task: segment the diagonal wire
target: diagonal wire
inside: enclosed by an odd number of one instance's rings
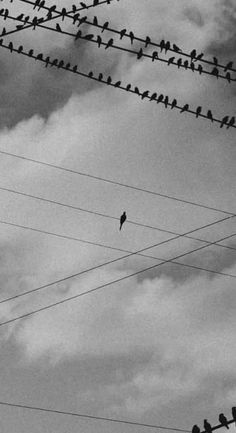
[[[194,57],[180,49],[176,51],[176,49],[172,48],[171,49],[171,45],[173,46],[177,46],[174,44],[170,44],[170,47],[168,50],[169,51],[182,56],[190,58],[192,60],[207,64],[215,67],[216,66],[225,70],[226,68],[231,71],[236,72],[236,70],[232,67],[228,67],[228,69],[226,65],[219,64],[217,61],[217,65],[213,62],[206,59],[201,58],[199,61],[197,58],[197,53],[195,57]],[[148,45],[151,45],[156,47],[161,48],[161,44],[159,43],[153,42],[150,37],[146,37],[148,38]],[[134,35],[133,34],[133,39],[143,43],[146,45],[147,41],[147,39],[143,39]],[[97,27],[103,29],[103,26],[98,24],[94,24],[94,22],[91,22],[86,19],[84,22],[89,25],[92,25]],[[105,30],[115,33],[120,35],[120,31],[110,28],[108,24]],[[74,16],[70,15],[71,13],[72,12],[67,12],[66,11],[65,16],[74,20]],[[29,0],[18,0],[20,1],[29,4],[34,5],[34,2],[33,2]],[[128,31],[125,29],[126,31],[123,36],[129,38],[130,40],[130,35]],[[45,5],[44,5],[39,8],[41,8],[49,11],[51,9]],[[54,12],[60,14],[60,12],[55,10]],[[60,16],[59,14],[58,17]]]
[[[91,178],[91,179],[126,188],[157,196],[167,199],[202,208],[222,213],[234,216],[235,212],[231,212],[221,209],[183,199],[165,194],[159,192],[136,186],[119,182],[114,180],[98,176],[93,175],[89,173],[82,172],[72,169],[56,165],[55,164],[31,158],[21,155],[5,151],[0,149],[0,154],[1,154],[17,158],[26,161],[35,163],[44,166],[53,168],[59,170],[85,177]]]
[[[199,71],[196,69],[192,70],[191,66],[182,64],[178,65],[178,62],[173,60],[170,64],[169,60],[158,56],[155,57],[155,61],[163,62],[166,64],[178,67],[178,69],[187,70],[194,72],[198,72],[202,74],[208,75],[212,77],[214,76],[211,71],[203,70]],[[85,40],[88,42],[96,44],[98,43],[96,39],[89,39],[85,38],[89,35],[81,36],[83,35],[77,36],[77,33],[72,33],[61,29],[60,31],[55,28],[50,27],[40,23],[35,26],[51,31],[73,37],[74,38]],[[148,54],[142,51],[138,51],[122,47],[113,43],[111,47],[113,49],[133,54],[139,58],[139,59],[143,57],[153,61],[153,54]],[[230,78],[230,79],[226,76],[219,74],[214,78],[224,79],[229,82],[236,82],[236,79]],[[19,20],[18,18],[8,15],[7,19],[15,20],[21,22],[24,20]],[[101,46],[107,47],[107,43],[101,40],[98,44]],[[91,24],[90,21],[86,23]],[[104,26],[98,26],[102,28]]]
[[[0,405],[5,406],[18,408],[31,410],[50,413],[59,414],[78,417],[87,419],[105,421],[115,423],[119,423],[128,425],[137,426],[154,429],[159,429],[173,431],[188,433],[191,431],[179,428],[175,428],[164,426],[140,423],[138,422],[119,419],[96,416],[74,412],[72,412],[45,408],[26,405],[0,401]]]
[[[213,117],[209,119],[208,115],[207,115],[194,111],[189,108],[189,104],[185,104],[185,106],[181,106],[177,105],[176,98],[171,104],[167,95],[166,98],[168,98],[168,101],[163,100],[164,96],[162,94],[162,100],[157,100],[157,94],[155,93],[151,96],[149,96],[149,91],[140,92],[138,88],[131,90],[131,84],[125,87],[121,86],[121,81],[114,83],[106,81],[101,77],[96,78],[90,73],[87,74],[77,70],[77,64],[71,70],[71,66],[57,65],[58,60],[51,61],[49,57],[45,59],[38,57],[43,54],[41,53],[37,56],[33,55],[23,51],[23,47],[21,46],[17,49],[13,48],[13,45],[11,48],[7,45],[3,44],[3,39],[0,39],[0,47],[7,49],[11,52],[15,52],[21,55],[35,59],[46,64],[46,66],[50,64],[51,66],[58,67],[64,70],[90,79],[110,86],[124,91],[138,95],[142,99],[147,99],[150,101],[163,104],[166,108],[169,107],[179,110],[181,113],[185,112],[208,120],[209,121],[219,123],[221,128],[222,127],[227,124],[227,129],[230,127],[236,129],[235,120],[234,115],[229,121],[229,116],[225,116],[222,120]],[[175,100],[176,102],[175,106],[172,105]],[[154,94],[156,95],[154,99]],[[12,44],[12,42],[9,43]]]
[[[163,262],[157,264],[140,270],[132,273],[125,276],[109,282],[88,290],[64,299],[32,311],[0,323],[0,326],[3,326],[41,312],[56,307],[60,305],[74,300],[89,294],[96,292],[105,288],[111,285],[116,284],[122,281],[124,281],[130,278],[141,274],[148,271],[155,269],[160,266],[167,263],[171,263],[171,261],[187,256],[193,253],[204,249],[209,247],[209,245],[205,245],[200,247],[183,254],[177,256],[168,260],[164,260]],[[140,250],[126,256],[129,257],[138,253],[154,247],[155,246],[150,246],[141,250]],[[235,234],[222,238],[215,242],[220,242],[233,237]],[[116,261],[124,259],[125,255],[123,257],[116,259]]]
[[[118,221],[120,220],[120,218],[107,214],[83,208],[73,205],[67,204],[54,200],[34,195],[8,188],[2,187],[0,185],[0,190],[3,191],[29,198],[66,208],[98,216],[100,217]],[[176,235],[179,237],[185,237],[189,239],[194,240],[208,244],[211,244],[211,241],[191,236],[185,235],[180,234],[180,233],[158,227],[136,222],[128,219],[126,223],[140,227],[146,228],[169,234]],[[220,244],[216,244],[217,247],[224,248],[236,251],[236,248],[229,246]]]

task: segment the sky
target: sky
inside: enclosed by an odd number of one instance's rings
[[[231,218],[191,235],[212,243],[231,235],[228,239],[177,260],[194,268],[168,263],[64,304],[0,327],[0,401],[16,403],[192,430],[193,423],[202,427],[205,417],[215,426],[220,412],[231,418],[231,407],[236,405],[236,323],[235,319],[236,233],[235,219]],[[218,124],[154,104],[128,93],[44,65],[1,48],[0,53],[0,150],[197,203],[236,214],[235,129],[220,129]],[[128,219],[119,232],[119,221],[0,190],[1,300],[123,256],[121,252],[3,224],[7,222],[131,251],[136,251],[169,239],[172,235],[142,226],[146,225],[183,234],[227,217],[226,213],[199,207],[92,179],[0,153],[0,187],[13,190],[119,218],[125,209]],[[200,105],[218,117],[235,114],[235,84],[143,59],[137,61],[134,55],[110,49],[98,48],[93,44],[41,29],[28,29],[7,37],[6,41],[76,64],[82,72],[94,71],[154,92],[163,93],[195,108]],[[170,40],[188,52],[194,48],[210,59],[216,55],[223,64],[236,58],[236,0],[121,0],[89,10],[87,16],[92,19],[95,13],[100,22],[109,21],[112,28],[132,30],[139,37],[150,36],[153,41]],[[207,244],[197,240],[182,237],[151,249],[146,253],[161,259],[133,256],[23,297],[0,304],[0,323],[110,282],[190,251]],[[0,430],[4,433],[74,433],[130,433],[139,428],[0,406]],[[12,15],[35,14],[31,7],[18,0],[4,0],[0,7],[8,7]],[[69,31],[75,31],[69,19],[59,24]],[[5,21],[1,24],[10,30],[16,24]],[[65,0],[57,0],[58,9],[66,5]],[[83,26],[84,32],[93,33],[95,29]],[[123,40],[121,45],[129,48],[129,40]],[[200,266],[219,273],[201,271]],[[137,51],[141,45],[135,41],[134,46]],[[104,32],[104,41],[111,36]]]

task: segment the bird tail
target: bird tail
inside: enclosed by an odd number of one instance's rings
[[[120,229],[119,229],[120,231],[122,227],[122,223],[120,223]]]

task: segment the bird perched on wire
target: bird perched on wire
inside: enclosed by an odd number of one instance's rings
[[[233,67],[233,62],[231,61],[229,62],[228,63],[225,67],[224,71],[226,72],[228,69],[232,69]]]
[[[196,117],[197,119],[200,114],[201,114],[202,108],[201,106],[198,106],[196,112]]]
[[[195,424],[192,428],[192,433],[200,433],[200,428],[196,425]]]
[[[228,122],[229,118],[229,116],[224,116],[222,119],[221,123],[220,128],[224,128],[222,127]]]
[[[180,111],[180,113],[182,113],[186,111],[188,111],[189,107],[189,104],[185,104]]]
[[[235,422],[235,426],[236,424],[236,407],[232,407],[232,415]]]
[[[204,419],[204,428],[206,432],[207,433],[212,433],[212,429],[211,424],[206,420],[208,419]]]
[[[220,413],[219,416],[219,422],[228,429],[229,429],[228,423],[227,419],[223,413]]]
[[[235,117],[234,116],[232,117],[231,118],[227,126],[227,129],[229,129],[229,127],[233,127],[235,124]]]
[[[112,46],[114,41],[113,38],[110,38],[105,47],[105,49],[107,49]]]
[[[211,120],[213,122],[214,121],[213,116],[211,110],[208,110],[207,114],[207,118]]]
[[[125,211],[124,211],[120,218],[120,231],[122,227],[127,218],[126,213]]]

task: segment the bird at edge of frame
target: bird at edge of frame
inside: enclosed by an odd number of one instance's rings
[[[126,212],[124,211],[120,218],[120,230],[121,230],[123,225],[127,218]]]

